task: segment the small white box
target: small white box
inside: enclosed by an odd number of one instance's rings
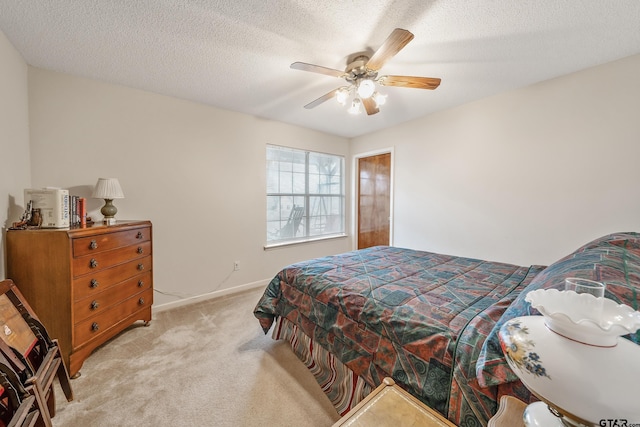
[[[42,216],[41,228],[64,228],[69,227],[70,223],[69,194],[68,190],[43,188],[45,189],[25,189],[24,194],[25,206],[31,200],[33,204],[32,208],[39,208]]]

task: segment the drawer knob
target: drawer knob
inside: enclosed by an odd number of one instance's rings
[[[99,329],[99,324],[97,322],[93,322],[91,326],[92,331],[98,331]]]
[[[140,231],[139,231],[136,236],[137,239],[142,239],[143,237],[143,233]]]
[[[98,247],[97,241],[95,240],[91,240],[89,247],[89,249],[97,249]]]
[[[144,305],[144,298],[140,297],[142,298],[139,298],[139,302],[138,300],[139,305]]]
[[[98,263],[96,259],[92,258],[90,261],[90,268],[96,268],[98,265]]]
[[[99,307],[99,303],[95,300],[93,301],[92,302],[90,308],[91,310],[95,310]]]
[[[142,270],[144,270],[144,264],[138,264],[137,269],[141,271]]]
[[[144,282],[143,280],[139,280],[138,283],[138,287],[142,287],[144,286]]]
[[[143,252],[143,248],[142,247],[138,247],[137,249],[137,253],[140,254],[144,253]]]
[[[91,279],[90,284],[90,288],[97,288],[99,284],[97,280],[95,279]]]

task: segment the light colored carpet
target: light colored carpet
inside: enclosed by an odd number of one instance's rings
[[[133,326],[98,349],[84,362],[79,379],[71,380],[76,400],[67,403],[60,388],[56,384],[56,413],[53,426],[157,426],[162,425],[185,426],[331,426],[339,416],[311,374],[297,358],[286,343],[264,335],[252,311],[262,293],[260,289],[156,313],[149,327]]]

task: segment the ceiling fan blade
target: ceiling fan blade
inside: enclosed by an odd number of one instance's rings
[[[311,102],[304,106],[305,109],[311,109],[330,99],[335,96],[336,92],[341,88],[338,88],[331,91]]]
[[[313,72],[327,75],[341,78],[346,74],[342,71],[325,67],[301,62],[295,62],[290,65],[290,68],[305,71]]]
[[[405,76],[383,76],[378,79],[378,83],[385,86],[391,86],[413,88],[424,89],[428,89],[432,90],[437,88],[440,85],[441,79],[439,78],[421,77]]]
[[[371,96],[370,98],[366,98],[362,99],[362,102],[368,115],[372,115],[378,113],[379,109],[375,101]]]
[[[373,55],[366,64],[366,67],[371,70],[378,70],[390,59],[394,56],[414,38],[413,34],[407,30],[396,28],[389,36],[382,45]]]

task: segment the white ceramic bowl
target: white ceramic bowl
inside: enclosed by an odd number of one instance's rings
[[[526,300],[545,317],[545,324],[553,331],[568,338],[587,344],[606,347],[615,346],[618,341],[618,336],[633,333],[640,328],[640,312],[634,310],[628,306],[606,298],[597,298],[590,294],[578,294],[572,291],[562,291],[555,289],[538,289],[527,294]]]

